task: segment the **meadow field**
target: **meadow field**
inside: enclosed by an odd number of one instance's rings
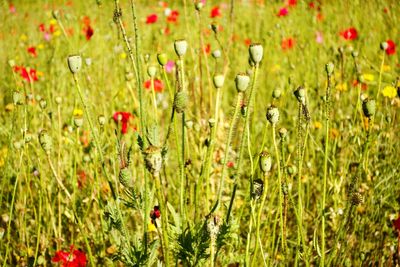
[[[400,65],[398,47],[400,43],[400,3],[396,0],[141,0],[39,0],[35,1],[2,0],[0,4],[0,82],[0,266],[231,266],[400,266]]]

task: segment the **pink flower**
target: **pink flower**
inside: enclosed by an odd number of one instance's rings
[[[175,65],[174,61],[170,60],[166,63],[165,68],[167,73],[171,73],[173,70],[175,66]]]
[[[157,22],[158,16],[156,14],[152,14],[148,16],[146,20],[146,24],[152,24],[156,22]]]
[[[281,17],[289,15],[287,14],[289,13],[287,8],[285,7],[283,8],[281,8],[278,13],[278,15],[277,13],[278,17]]]
[[[323,42],[323,36],[321,32],[317,31],[316,34],[316,42],[320,44],[324,43]]]

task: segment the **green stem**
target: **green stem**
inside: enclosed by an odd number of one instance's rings
[[[281,174],[280,161],[279,152],[276,139],[276,126],[272,125],[273,142],[275,151],[277,165],[278,175],[279,196],[279,210],[281,231],[282,241],[282,248],[284,253],[286,250],[286,240],[283,239],[284,235],[283,218],[283,211],[282,198],[283,200],[282,193],[282,187]]]

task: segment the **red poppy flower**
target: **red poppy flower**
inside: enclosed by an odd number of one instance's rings
[[[86,267],[87,263],[86,255],[83,251],[75,249],[73,245],[70,246],[70,250],[69,252],[63,251],[57,251],[55,255],[52,259],[52,262],[59,262],[61,263],[61,267]]]
[[[212,8],[210,15],[211,18],[220,17],[221,15],[220,9],[219,6],[216,6]]]
[[[358,34],[357,30],[353,27],[349,28],[341,32],[340,34],[345,40],[349,40],[351,41],[357,39],[358,35]]]
[[[154,79],[154,88],[155,92],[162,92],[164,88],[164,86],[161,80],[157,79]],[[151,89],[151,80],[147,80],[146,82],[145,80],[144,87],[147,89]]]
[[[45,32],[46,28],[45,30],[45,26],[44,23],[41,23],[39,26],[39,31],[41,32]]]
[[[85,186],[87,179],[87,175],[85,171],[83,170],[82,170],[78,172],[78,188],[83,188]]]
[[[121,128],[121,132],[122,134],[126,134],[127,133],[129,121],[134,118],[132,114],[128,112],[115,112],[113,116],[114,121],[118,124],[120,121],[122,125]]]
[[[310,2],[308,5],[310,9],[315,9],[315,3],[314,2]]]
[[[393,221],[393,224],[394,228],[398,231],[400,231],[400,213],[397,219]]]
[[[176,10],[172,10],[168,16],[167,17],[167,22],[169,22],[173,23],[177,22],[179,16],[179,12]]]
[[[10,13],[16,13],[16,9],[14,5],[12,3],[9,5],[9,9]]]
[[[160,218],[161,214],[159,207],[160,206],[154,206],[154,208],[155,209],[151,210],[150,215],[151,219],[154,220],[158,218]]]
[[[287,8],[285,7],[283,8],[281,8],[278,13],[277,15],[280,17],[287,16],[288,14],[289,13]]]
[[[295,45],[295,39],[290,37],[290,38],[283,39],[281,43],[281,47],[283,50],[287,50],[292,49]]]
[[[226,165],[229,169],[230,168],[234,167],[234,162],[230,161],[226,163],[228,164]]]
[[[38,81],[37,72],[35,69],[29,69],[29,70],[22,66],[15,66],[14,69],[15,72],[20,73],[20,76],[28,82],[31,82]]]
[[[84,16],[82,20],[82,21],[85,26],[90,26],[91,22],[91,21],[89,16]]]
[[[386,42],[388,46],[385,51],[386,51],[387,56],[388,55],[392,55],[396,53],[396,44],[391,40],[387,40]]]
[[[251,39],[248,38],[244,40],[245,45],[249,47],[250,46],[252,42]]]
[[[93,28],[89,25],[84,28],[84,29],[86,40],[88,40],[89,41],[93,35],[94,33],[94,32]]]
[[[33,46],[27,48],[27,52],[31,54],[33,57],[37,57],[37,52],[35,47]]]
[[[156,22],[158,18],[159,17],[155,14],[152,14],[148,16],[146,20],[146,24],[152,24]]]
[[[204,46],[203,49],[206,54],[209,54],[211,50],[211,46],[212,45],[208,44]]]
[[[288,0],[287,3],[288,6],[296,6],[297,4],[297,0]]]

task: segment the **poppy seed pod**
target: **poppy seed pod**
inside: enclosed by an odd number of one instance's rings
[[[263,48],[261,44],[257,43],[254,43],[250,45],[249,49],[249,53],[251,61],[255,64],[258,65],[261,61],[263,57]]]
[[[279,120],[279,112],[278,108],[273,105],[271,105],[267,110],[267,112],[266,117],[269,122],[274,126]]]
[[[154,65],[150,65],[149,67],[148,65],[147,72],[150,78],[154,78],[156,75],[157,69]]]
[[[389,46],[387,42],[381,42],[380,45],[381,50],[386,51],[388,47]]]
[[[174,108],[177,113],[182,113],[186,109],[188,102],[188,96],[186,92],[187,91],[179,91],[175,94],[174,103]]]
[[[297,98],[298,102],[304,105],[305,105],[306,99],[306,91],[304,87],[301,86],[297,88],[294,92],[295,97]]]
[[[328,62],[330,63],[327,63],[325,69],[328,76],[331,76],[333,74],[334,70],[334,64],[332,62]]]
[[[39,142],[42,148],[45,152],[46,154],[50,154],[51,151],[53,146],[52,140],[50,136],[48,134],[46,130],[42,130],[39,134]]]
[[[13,99],[14,105],[22,105],[23,103],[23,97],[22,93],[18,91],[14,91],[13,94]]]
[[[158,63],[162,66],[165,66],[167,64],[168,60],[167,54],[163,53],[159,53],[158,55],[157,53],[157,59]]]
[[[274,99],[278,99],[280,98],[282,94],[282,90],[279,88],[275,88],[273,91],[272,96]]]
[[[363,102],[362,105],[363,112],[366,117],[369,118],[373,117],[375,113],[376,109],[376,102],[375,100],[366,98]]]
[[[32,141],[33,137],[33,136],[30,132],[26,132],[25,135],[24,139],[25,143],[30,143]]]
[[[222,74],[218,74],[213,77],[213,83],[216,89],[222,88],[224,83],[224,76]]]
[[[39,102],[39,105],[42,110],[46,109],[47,105],[47,101],[45,99],[41,99]]]
[[[179,57],[183,57],[186,53],[188,45],[186,40],[185,39],[181,39],[179,40],[175,40],[174,44],[174,48],[176,53],[178,56]]]
[[[126,187],[130,187],[131,186],[132,176],[130,171],[128,167],[123,167],[125,168],[120,169],[119,176],[119,180],[122,185]]]
[[[246,91],[248,87],[250,82],[250,78],[247,74],[243,73],[238,73],[235,78],[235,83],[238,94],[240,92],[244,92]]]
[[[59,105],[62,103],[62,97],[58,96],[55,98],[55,101],[58,106]]]
[[[104,115],[99,115],[98,118],[98,123],[101,125],[99,126],[104,126],[106,122],[106,119]]]
[[[352,205],[356,206],[362,204],[364,202],[364,198],[363,198],[362,194],[358,193],[359,192],[354,192],[351,197],[351,201]]]
[[[279,133],[280,138],[283,140],[287,137],[287,133],[288,133],[287,129],[282,127],[283,128],[280,128],[278,133]]]
[[[158,147],[154,146],[150,146],[143,152],[144,154],[145,164],[147,169],[150,173],[154,175],[158,175],[161,169],[162,165],[162,160],[161,149]]]
[[[82,127],[83,123],[83,117],[81,116],[75,116],[74,119],[74,124],[77,128]]]
[[[259,165],[261,170],[264,174],[269,173],[272,167],[272,159],[269,153],[265,151],[263,151],[264,152],[261,152],[260,156]]]
[[[359,54],[358,51],[352,51],[352,53],[351,53],[353,58],[357,58]]]
[[[252,196],[255,200],[259,199],[262,195],[264,190],[264,183],[261,179],[257,179],[253,181],[253,185],[251,194]]]
[[[80,55],[70,55],[67,60],[68,62],[68,66],[72,74],[75,74],[79,72],[81,68],[82,64],[82,59]]]
[[[203,2],[199,1],[195,3],[195,8],[198,12],[199,11],[203,8],[204,5]]]
[[[220,58],[221,56],[221,51],[219,50],[215,50],[212,52],[212,56],[216,59]]]

